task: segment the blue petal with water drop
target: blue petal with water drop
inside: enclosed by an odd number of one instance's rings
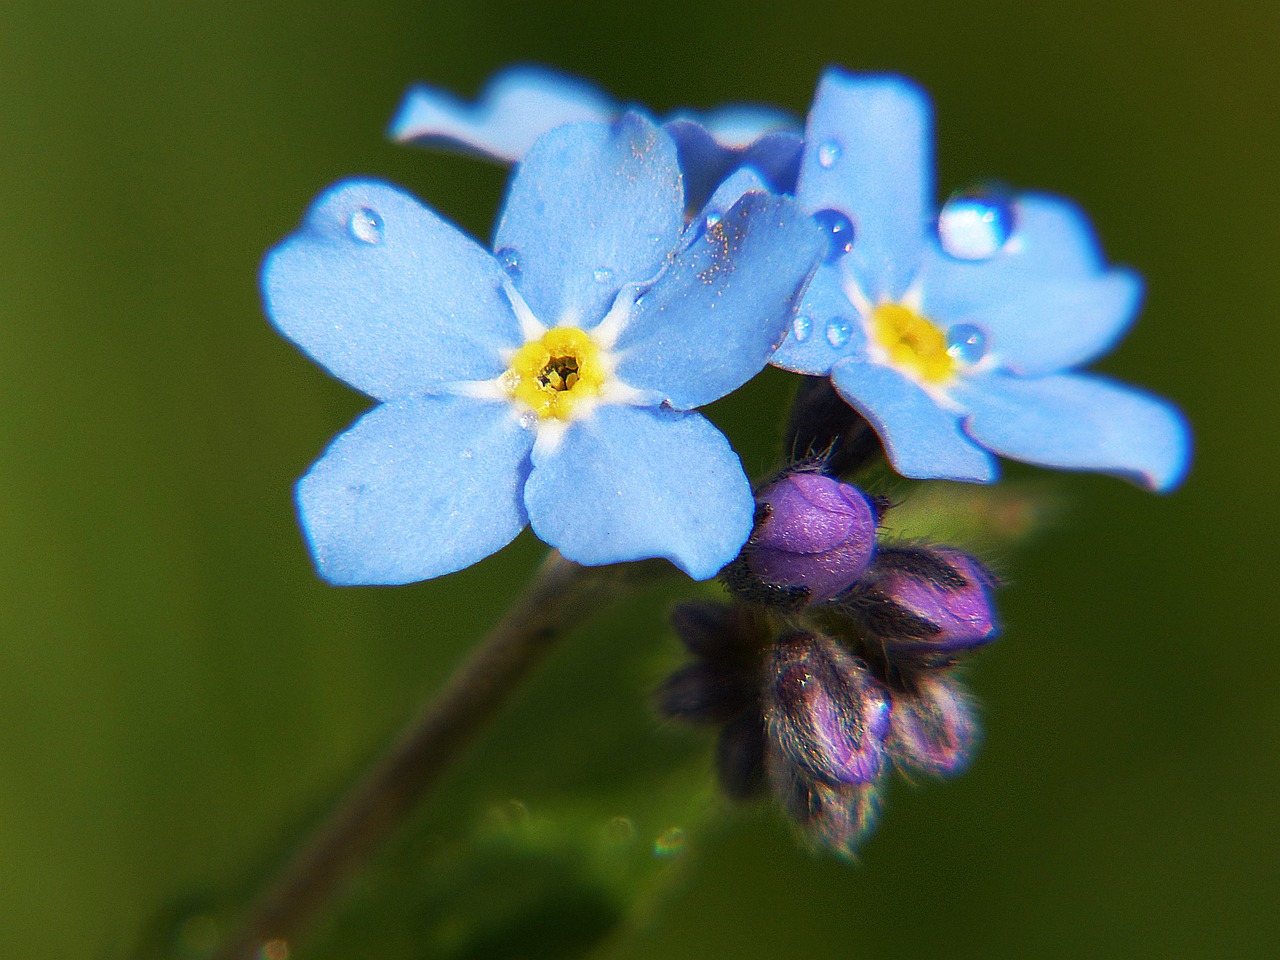
[[[524,528],[527,518],[521,492],[529,471],[533,433],[521,427],[508,404],[453,397],[426,397],[378,405],[337,438],[297,485],[299,514],[320,575],[335,585],[402,584],[443,575],[467,567],[503,547]]]
[[[835,364],[846,357],[866,358],[866,338],[863,323],[846,293],[838,272],[832,269],[818,268],[798,308],[797,316],[808,321],[808,337],[794,336],[794,329],[771,359],[772,365],[797,373],[823,376],[828,375]],[[848,334],[842,342],[834,343],[828,332],[833,324]]]
[[[674,145],[668,135],[634,112],[612,126],[585,124],[560,127],[538,141],[516,170],[496,233],[495,248],[511,248],[518,252],[520,276],[518,288],[535,315],[548,327],[567,323],[589,329],[604,317],[621,285],[653,279],[683,232],[684,198]],[[595,281],[596,270],[609,270],[616,281],[610,284]]]
[[[630,386],[660,395],[673,408],[685,410],[704,405],[736,389],[762,369],[789,330],[796,305],[822,251],[822,241],[816,226],[793,199],[748,192],[711,227],[699,230],[698,239],[684,248],[654,285],[637,302],[616,343],[618,377]]]
[[[516,319],[501,286],[506,278],[493,256],[405,192],[374,181],[344,181],[329,189],[314,202],[300,228],[266,256],[261,281],[267,315],[281,332],[339,378],[379,400],[416,396],[455,381],[489,379],[503,372],[502,351],[522,343]]]
[[[1183,480],[1190,458],[1190,433],[1184,417],[1170,403],[1146,392],[1096,375],[1066,374],[1036,378],[1020,378],[997,373],[966,383],[955,392],[969,412],[965,427],[968,434],[988,449],[1011,458],[1050,467],[1120,474],[1156,491],[1167,491]]]
[[[558,72],[532,66],[518,66],[496,74],[472,105],[443,90],[423,84],[409,89],[391,125],[389,135],[398,141],[430,146],[454,147],[507,163],[518,162],[541,135],[566,124],[591,121],[607,122],[617,116],[618,108],[611,98],[586,81]]]
[[[853,76],[832,68],[822,76],[808,119],[797,196],[809,211],[838,210],[851,220],[858,239],[844,264],[872,302],[901,297],[914,277],[924,248],[922,225],[928,221],[933,203],[931,112],[927,96],[907,79],[889,76]]]
[[[965,192],[954,195],[943,205],[938,217],[938,236],[940,245],[945,253],[959,260],[987,260],[999,253],[1012,236],[1014,225],[1014,208],[1011,200],[1005,192],[998,190],[981,192]]]
[[[962,264],[945,257],[932,259],[923,275],[924,313],[940,324],[970,323],[985,334],[987,347],[1007,369],[1030,376],[1055,372],[1089,362],[1110,350],[1136,317],[1142,294],[1142,283],[1134,272],[1119,269],[1084,277],[1045,277],[1040,274],[987,268],[981,263]]]
[[[895,470],[903,476],[920,479],[942,478],[975,482],[990,482],[998,476],[995,459],[963,432],[958,414],[943,407],[912,380],[887,366],[848,359],[836,364],[831,373],[833,384],[842,397],[871,423],[883,442],[886,454]]]
[[[594,565],[655,557],[666,557],[695,579],[710,579],[737,554],[752,530],[755,503],[740,463],[724,436],[701,415],[658,408],[603,406],[592,416],[572,423],[558,444],[534,449],[534,469],[524,492],[533,532],[573,562]]]

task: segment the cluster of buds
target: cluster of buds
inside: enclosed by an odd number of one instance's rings
[[[660,711],[676,719],[719,726],[718,769],[723,788],[736,799],[771,793],[815,844],[852,857],[875,824],[889,774],[951,776],[965,769],[979,738],[974,706],[956,672],[960,664],[999,632],[992,597],[996,579],[978,559],[953,547],[878,543],[881,522],[889,503],[833,476],[818,462],[789,469],[758,492],[756,525],[751,540],[724,575],[733,603],[695,602],[678,606],[671,621],[695,661],[669,677],[658,693]]]

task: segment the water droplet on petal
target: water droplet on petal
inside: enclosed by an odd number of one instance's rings
[[[361,242],[373,245],[379,244],[383,238],[384,221],[377,211],[369,207],[362,207],[352,213],[348,223],[349,230],[353,238]]]
[[[538,415],[532,411],[527,411],[522,413],[519,419],[521,427],[527,430],[533,429],[538,423]]]
[[[706,215],[704,219],[704,228],[709,229],[720,223],[722,219],[722,214],[718,212],[711,212]]]
[[[945,252],[956,259],[969,260],[981,260],[990,258],[1000,251],[1008,240],[1014,228],[1014,217],[1011,199],[1005,191],[992,188],[980,192],[968,191],[954,194],[944,205],[939,215],[938,224],[939,240]]]
[[[833,262],[852,250],[854,239],[854,226],[850,218],[840,211],[832,209],[822,209],[813,214],[813,219],[818,223],[827,239],[828,249],[825,258],[827,263]]]
[[[793,319],[792,326],[792,332],[795,339],[799,342],[804,342],[809,338],[812,332],[813,322],[810,317],[803,315],[798,315]]]
[[[817,157],[819,165],[825,169],[831,169],[838,161],[842,152],[840,144],[834,140],[830,140],[820,144],[817,151]]]
[[[521,274],[519,252],[513,247],[503,247],[496,251],[495,256],[499,263],[507,274],[514,280],[519,278]]]
[[[614,272],[610,269],[606,267],[601,267],[594,270],[593,275],[595,280],[599,283],[608,283],[614,279]]]
[[[826,337],[831,346],[838,348],[845,346],[850,340],[852,336],[852,324],[846,319],[836,316],[829,321],[826,330]]]
[[[971,365],[982,359],[986,352],[986,336],[982,330],[970,324],[957,324],[947,330],[947,353],[956,360]]]

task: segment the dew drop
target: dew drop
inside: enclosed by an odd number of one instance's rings
[[[854,226],[850,218],[840,211],[832,209],[822,209],[813,214],[813,219],[819,224],[828,243],[828,249],[825,257],[826,263],[832,263],[852,250],[854,238]]]
[[[986,337],[982,330],[970,324],[957,324],[947,330],[947,353],[954,359],[967,364],[974,364],[986,354]]]
[[[381,243],[383,239],[384,221],[377,211],[369,207],[361,207],[351,214],[348,224],[348,228],[353,238],[361,242],[373,245]]]
[[[499,263],[507,274],[514,280],[520,278],[521,272],[518,251],[513,247],[507,246],[496,251],[495,256]]]
[[[809,338],[812,332],[813,322],[810,317],[803,315],[798,315],[793,319],[792,326],[792,332],[795,339],[799,342],[804,342]]]
[[[821,143],[817,151],[817,157],[819,165],[825,169],[829,169],[833,168],[840,158],[842,150],[840,144],[834,140]]]
[[[527,430],[533,429],[538,423],[538,415],[532,411],[527,411],[522,413],[519,419],[521,427]]]
[[[840,317],[835,317],[828,322],[826,330],[826,337],[831,346],[838,348],[846,345],[852,337],[852,324],[847,320]]]
[[[599,267],[593,271],[593,276],[596,282],[603,284],[608,283],[614,279],[614,272],[610,269],[606,267]]]
[[[967,191],[954,194],[944,205],[939,215],[938,224],[939,240],[945,252],[956,259],[967,260],[985,260],[997,254],[1008,240],[1014,228],[1013,206],[1008,193],[995,187],[978,191]]]
[[[714,227],[722,221],[722,214],[718,212],[709,212],[704,218],[704,228],[707,229]]]

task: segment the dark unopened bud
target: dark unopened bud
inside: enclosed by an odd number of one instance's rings
[[[883,767],[884,743],[889,728],[890,706],[889,693],[860,660],[828,637],[797,632],[779,640],[768,663],[764,696],[765,717],[768,736],[767,747],[778,763],[794,766],[804,778],[831,784],[868,783],[879,775]]]
[[[953,661],[956,657],[995,638],[999,627],[991,593],[997,580],[981,562],[967,553],[949,548],[912,548],[883,548],[863,582],[846,598],[870,633],[880,641],[890,656],[915,658],[926,664],[940,666]]]
[[[883,457],[881,442],[870,424],[837,393],[828,377],[807,376],[800,378],[795,399],[790,412],[786,432],[787,448],[794,459],[801,460],[816,458],[827,475],[838,476],[852,472],[877,457]]]
[[[658,710],[666,716],[694,723],[718,723],[729,719],[756,700],[759,694],[758,675],[727,668],[717,663],[699,661],[681,668],[665,679],[656,692]]]
[[[720,783],[727,794],[735,799],[746,800],[762,792],[765,780],[765,727],[758,705],[744,711],[724,725],[721,731],[717,745],[716,762]]]
[[[760,652],[766,641],[761,624],[749,609],[740,604],[728,604],[700,600],[682,603],[676,606],[669,617],[672,626],[689,652],[707,661],[724,664],[737,664],[758,660]]]
[[[754,580],[772,587],[804,591],[803,599],[811,604],[826,601],[845,590],[866,571],[874,553],[877,518],[873,502],[856,487],[817,473],[792,473],[771,484],[757,495],[761,516],[742,558],[747,571]]]
[[[972,702],[958,680],[947,674],[929,672],[916,678],[912,692],[894,694],[888,750],[895,762],[905,770],[940,776],[951,776],[962,772],[972,759],[979,739],[979,727]]]

